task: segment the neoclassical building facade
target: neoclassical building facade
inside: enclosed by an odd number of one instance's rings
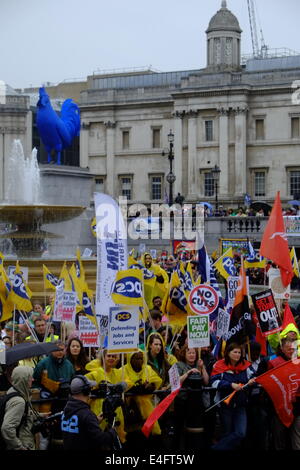
[[[88,76],[86,89],[81,93],[81,108],[82,128],[80,138],[80,167],[88,167],[95,178],[95,189],[114,196],[125,195],[130,201],[143,203],[164,202],[170,188],[165,176],[169,173],[168,148],[168,135],[171,129],[174,135],[174,153],[173,170],[175,174],[174,195],[180,192],[187,202],[206,201],[215,202],[215,185],[211,171],[216,164],[220,169],[218,188],[219,201],[228,207],[243,204],[245,193],[249,194],[253,201],[258,200],[272,203],[277,190],[281,191],[282,200],[287,201],[300,193],[300,107],[297,92],[300,75],[300,56],[280,57],[248,60],[245,64],[241,65],[241,48],[242,32],[237,19],[227,7],[226,1],[222,1],[221,8],[210,20],[207,30],[207,65],[205,69],[157,73],[151,71]]]

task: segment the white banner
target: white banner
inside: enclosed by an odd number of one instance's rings
[[[77,299],[77,295],[76,292],[67,292],[65,291],[63,295],[62,310],[62,321],[66,321],[75,322],[76,310]]]
[[[97,248],[97,268],[96,301],[96,316],[108,315],[110,307],[115,305],[111,298],[111,290],[117,271],[127,269],[128,258],[127,251],[127,233],[126,226],[119,205],[110,196],[100,193],[94,193],[95,208],[96,216]]]
[[[79,316],[79,337],[82,342],[84,347],[99,347],[100,345],[99,338],[99,334],[96,327],[95,326],[86,316]]]
[[[277,299],[289,299],[290,297],[290,283],[288,286],[284,287],[281,280],[280,270],[278,269],[272,268],[268,270],[269,286],[270,287],[273,293],[274,298]]]
[[[110,308],[109,328],[108,335],[108,344],[107,348],[110,350],[119,351],[133,351],[138,348],[139,338],[139,308],[137,307],[119,306]]]
[[[236,292],[238,285],[239,276],[228,276],[227,282],[228,294],[228,298],[227,307],[228,309],[233,307],[235,298]]]
[[[53,321],[57,321],[58,322],[62,321],[62,309],[63,305],[64,287],[64,282],[62,279],[59,284],[56,287],[56,291],[53,316]]]

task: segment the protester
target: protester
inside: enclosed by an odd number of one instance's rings
[[[211,384],[217,391],[215,401],[217,402],[225,398],[234,391],[236,392],[228,404],[221,402],[219,410],[223,432],[222,437],[217,444],[213,445],[211,449],[218,450],[232,450],[237,448],[245,437],[247,428],[247,414],[246,412],[247,398],[246,392],[241,388],[246,384],[250,385],[255,382],[252,377],[254,376],[254,371],[251,367],[251,363],[243,359],[242,354],[242,347],[235,343],[231,343],[225,348],[224,358],[215,363],[211,374]]]
[[[49,329],[49,332],[46,338],[45,337],[46,332],[47,328],[47,323],[41,316],[34,319],[34,327],[33,332],[30,336],[26,337],[26,341],[36,341],[36,339],[40,342],[46,341],[47,342],[57,341],[59,339],[58,335],[52,335]]]
[[[64,409],[61,424],[61,428],[63,436],[63,442],[64,450],[71,451],[108,451],[112,450],[113,440],[113,435],[109,432],[104,432],[100,429],[99,424],[102,419],[101,415],[97,417],[90,409],[89,404],[89,396],[91,392],[91,388],[95,386],[95,382],[89,381],[85,376],[79,375],[72,379],[70,386],[71,397],[68,401]]]
[[[291,446],[293,450],[300,450],[300,397],[298,393],[293,406],[293,411],[294,419],[290,428],[285,427],[274,410],[272,420],[272,425],[273,443],[275,450],[286,450]],[[288,338],[282,338],[281,344],[278,348],[276,357],[268,362],[268,369],[275,368],[290,360],[297,355],[297,347],[295,342]]]
[[[159,389],[162,383],[162,379],[154,371],[151,366],[147,365],[146,362],[145,353],[141,350],[128,354],[127,363],[124,369],[126,382],[130,384],[128,392],[132,395],[125,398],[125,403],[127,407],[127,423],[126,428],[127,432],[133,434],[133,439],[135,439],[137,432],[140,436],[140,431],[145,421],[154,409],[153,391]],[[155,423],[150,434],[158,436],[162,433],[158,422]],[[126,436],[128,441],[130,436]]]
[[[163,339],[159,333],[151,333],[147,340],[147,362],[162,380],[162,387],[166,387],[169,383],[169,379],[168,372],[171,366],[167,358],[167,354],[164,347]]]
[[[79,338],[71,338],[68,342],[66,350],[66,358],[72,363],[75,370],[75,375],[83,375],[87,373],[86,365],[89,361],[82,343]]]

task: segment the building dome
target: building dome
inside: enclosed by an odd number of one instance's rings
[[[234,31],[240,33],[242,32],[241,27],[240,29],[239,23],[235,15],[231,11],[227,9],[226,1],[222,1],[222,6],[220,10],[212,17],[209,23],[208,30],[207,28],[206,33],[209,33],[215,31]]]

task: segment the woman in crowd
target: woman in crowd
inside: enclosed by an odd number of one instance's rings
[[[233,450],[237,448],[246,435],[247,425],[247,414],[246,410],[247,400],[247,393],[243,388],[244,384],[251,385],[254,381],[254,371],[250,363],[242,358],[242,346],[235,343],[231,343],[225,348],[224,359],[218,361],[214,364],[211,376],[211,384],[217,391],[215,398],[215,402],[217,402],[234,392],[236,392],[232,397],[229,403],[221,402],[219,410],[223,432],[222,437],[217,444],[211,448],[215,450]]]
[[[85,349],[80,339],[78,338],[71,338],[67,345],[66,354],[66,358],[72,363],[75,370],[76,375],[83,375],[87,373],[86,366],[88,362],[88,358],[86,354]]]
[[[167,358],[168,356],[165,351],[163,339],[159,333],[152,333],[148,336],[147,343],[147,362],[162,380],[162,387],[166,387],[169,383],[169,379],[168,372],[171,366]]]
[[[180,382],[183,388],[188,387],[192,389],[201,389],[202,386],[207,386],[209,382],[209,376],[204,365],[203,360],[199,359],[199,355],[198,350],[194,348],[190,348],[185,344],[178,353],[178,361],[176,364],[180,378]],[[197,414],[197,419],[202,419],[204,408],[201,392],[189,392],[182,390],[176,398],[174,404],[175,426],[175,448],[185,448],[182,438],[184,433],[182,431],[184,428],[185,423],[191,423]]]

